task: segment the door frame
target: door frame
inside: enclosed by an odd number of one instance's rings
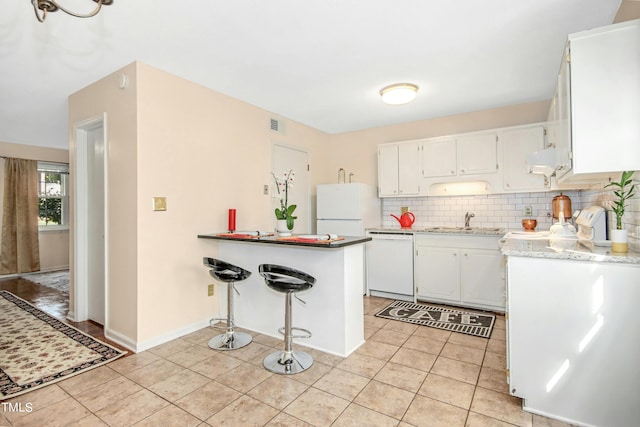
[[[271,146],[271,170],[273,171],[276,155],[276,146],[282,147],[286,149],[295,150],[306,154],[308,167],[310,168],[310,160],[309,158],[310,154],[307,148],[296,145],[276,141],[272,141]],[[312,209],[315,213],[314,206],[311,202],[312,202],[311,188],[312,184],[310,169],[308,172],[308,185],[306,189],[306,194],[307,198],[306,202],[308,207],[307,215],[306,219],[309,227],[309,233],[312,233],[315,229],[315,225],[312,220],[316,216],[312,214]],[[272,214],[272,204],[270,204],[270,211]]]
[[[88,249],[89,245],[88,226],[88,166],[87,162],[88,148],[88,133],[101,127],[103,131],[104,165],[104,184],[103,188],[104,206],[104,259],[105,319],[103,327],[107,331],[108,319],[108,237],[108,199],[107,195],[108,185],[108,149],[107,126],[107,113],[78,122],[74,125],[75,139],[75,173],[73,189],[74,195],[74,202],[73,206],[74,218],[73,226],[74,232],[74,299],[73,310],[69,312],[72,321],[79,322],[88,320],[88,297],[89,293],[88,280],[89,275],[88,266]]]

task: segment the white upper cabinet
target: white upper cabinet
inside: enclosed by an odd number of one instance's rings
[[[423,163],[422,176],[426,178],[453,176],[457,175],[457,146],[455,137],[446,137],[442,138],[436,138],[425,140],[422,145],[422,157]]]
[[[421,175],[425,178],[452,177],[470,175],[479,175],[497,172],[497,136],[495,132],[482,133],[427,139],[422,142],[422,162],[423,168]]]
[[[418,153],[419,147],[417,142],[404,142],[406,143],[380,144],[378,147],[378,191],[380,197],[405,196],[417,195],[419,192],[419,158]]]
[[[582,179],[600,179],[620,170],[640,170],[640,78],[640,20],[634,20],[569,35],[567,46],[568,55],[563,59],[556,95],[565,97],[571,114],[564,113],[562,104],[559,109],[561,120],[568,124],[567,131],[558,133],[557,148],[559,169],[556,174],[560,182],[566,181],[570,182]]]
[[[481,133],[459,136],[457,139],[458,167],[458,175],[474,175],[496,173],[498,169],[497,154],[497,134],[494,132]]]
[[[529,173],[529,166],[527,163],[527,156],[532,153],[544,149],[544,127],[537,126],[506,130],[499,134],[502,145],[503,158],[502,162],[503,182],[503,188],[505,192],[518,191],[539,191],[545,189],[545,176],[539,175]]]

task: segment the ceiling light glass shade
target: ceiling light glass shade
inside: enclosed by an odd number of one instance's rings
[[[31,0],[37,20],[40,22],[44,22],[48,12],[53,12],[60,10],[72,16],[82,18],[86,18],[94,16],[100,11],[103,5],[111,5],[114,0],[93,0],[97,5],[91,12],[85,13],[76,13],[64,7],[55,0]]]
[[[414,100],[417,96],[418,86],[410,83],[400,83],[387,86],[379,91],[384,103],[392,105],[399,105],[408,103]]]

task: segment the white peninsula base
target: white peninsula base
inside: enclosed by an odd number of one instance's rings
[[[258,271],[259,264],[277,264],[293,268],[309,274],[316,278],[316,283],[310,290],[296,294],[305,304],[293,297],[292,306],[292,325],[311,331],[313,337],[293,342],[340,356],[346,357],[364,343],[363,291],[364,287],[364,243],[335,247],[322,247],[274,244],[245,241],[218,240],[218,258],[251,271],[252,275],[246,280],[236,285],[240,295],[236,295],[234,313],[237,326],[281,339],[278,329],[284,325],[285,305],[285,295],[268,288]],[[226,286],[219,286],[216,290],[219,294],[221,316],[226,316]]]
[[[640,418],[640,371],[637,364],[640,359],[640,318],[637,314],[640,300],[640,265],[609,262],[590,262],[559,259],[508,256],[508,293],[507,350],[511,394],[524,399],[523,406],[525,410],[581,426],[623,427],[638,425]]]

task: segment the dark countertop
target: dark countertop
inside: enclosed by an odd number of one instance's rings
[[[231,241],[236,241],[244,243],[253,243],[272,244],[319,248],[330,249],[340,248],[353,245],[365,243],[373,239],[369,237],[340,236],[341,240],[336,240],[326,243],[310,241],[301,241],[291,240],[291,238],[295,238],[302,235],[293,234],[291,237],[280,237],[276,235],[256,237],[233,237],[221,235],[226,233],[213,233],[209,234],[199,234],[197,238]]]

